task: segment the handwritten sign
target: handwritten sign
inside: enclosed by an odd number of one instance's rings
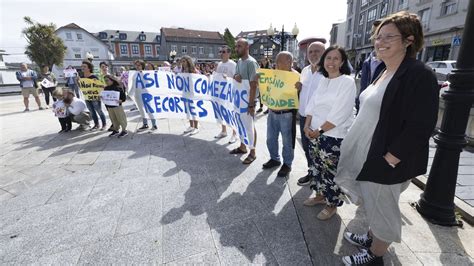
[[[119,106],[120,102],[119,101],[120,96],[120,92],[116,91],[102,91],[101,93],[102,101],[105,105],[112,106]]]
[[[77,76],[77,70],[75,69],[66,69],[62,72],[64,73],[64,77],[69,78],[69,77],[73,77]]]
[[[247,114],[250,85],[246,79],[241,84],[231,78],[225,77],[221,74],[215,74],[210,77],[199,74],[177,73],[162,71],[130,71],[129,78],[129,90],[138,92],[141,97],[137,97],[137,105],[144,106],[145,112],[156,118],[165,118],[188,119],[225,124],[235,129],[243,143],[247,145],[252,146],[254,142],[253,123],[253,118]]]
[[[81,91],[84,96],[84,99],[87,100],[92,101],[96,101],[100,100],[100,94],[103,89],[104,85],[101,81],[87,78],[81,78],[79,81],[79,86]]]
[[[299,105],[297,91],[294,84],[299,80],[299,74],[294,72],[268,69],[259,69],[259,86],[262,102],[264,104],[269,108],[274,110],[297,109]]]
[[[56,84],[45,78],[41,81],[41,84],[44,88],[48,88],[55,87]]]

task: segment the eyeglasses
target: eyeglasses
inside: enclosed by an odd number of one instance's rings
[[[396,37],[401,37],[401,35],[399,34],[397,35],[378,35],[373,39],[376,41],[381,42],[379,41],[388,42],[392,42],[398,38]]]
[[[219,54],[223,54],[227,53],[227,51],[219,51]]]

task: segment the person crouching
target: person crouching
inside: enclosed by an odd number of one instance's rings
[[[119,139],[120,138],[125,136],[129,134],[126,129],[127,127],[127,118],[123,108],[122,104],[126,99],[126,95],[123,89],[118,81],[114,77],[110,75],[105,75],[105,82],[107,86],[104,89],[104,91],[116,91],[120,93],[118,102],[117,106],[106,105],[110,118],[112,122],[112,133],[108,136],[112,137],[117,135]],[[120,127],[122,131],[119,133]]]
[[[85,130],[89,128],[89,126],[91,119],[91,115],[88,109],[84,100],[76,98],[73,91],[68,89],[69,90],[64,90],[64,102],[67,108],[67,113],[72,122],[78,123],[80,127],[76,128],[80,130]]]

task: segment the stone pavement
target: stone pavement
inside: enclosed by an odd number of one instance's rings
[[[321,207],[304,207],[301,202],[310,195],[308,188],[296,186],[296,179],[305,174],[304,157],[301,147],[297,145],[294,169],[288,180],[276,177],[276,171],[262,171],[261,166],[268,158],[265,142],[265,116],[259,115],[257,122],[259,137],[257,159],[251,166],[241,165],[240,158],[227,154],[235,146],[213,138],[220,128],[214,124],[202,124],[202,132],[192,137],[181,135],[187,124],[180,120],[159,120],[159,132],[131,134],[124,139],[108,138],[106,132],[84,132],[74,131],[68,134],[57,134],[59,123],[49,110],[24,113],[20,96],[0,96],[0,122],[1,126],[0,165],[0,264],[174,264],[226,264],[341,265],[339,256],[354,253],[357,249],[344,241],[342,235],[345,229],[360,231],[365,228],[364,210],[348,204],[339,209],[338,215],[323,223],[315,218]],[[432,225],[424,221],[409,204],[419,198],[420,190],[413,185],[402,195],[401,204],[403,227],[402,243],[393,245],[385,258],[386,265],[472,265],[474,254],[474,229],[467,224],[462,228],[448,228]],[[129,130],[137,129],[137,113],[129,113]]]

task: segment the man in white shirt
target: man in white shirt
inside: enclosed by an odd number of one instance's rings
[[[228,46],[223,46],[219,52],[222,61],[218,63],[215,73],[220,73],[227,77],[233,77],[235,73],[236,65],[234,61],[230,59],[231,51],[230,47]],[[227,135],[226,125],[222,123],[222,129],[220,133],[216,136],[214,137],[218,139],[226,137]],[[233,134],[230,140],[229,139],[229,143],[235,143],[237,140],[237,138],[235,130],[233,130]]]
[[[299,100],[299,111],[298,109],[300,127],[301,139],[307,162],[308,169],[309,169],[311,162],[309,151],[309,141],[304,132],[304,127],[306,118],[305,114],[308,103],[314,94],[323,76],[318,70],[317,64],[325,50],[325,45],[321,42],[313,42],[308,46],[307,53],[307,57],[310,64],[302,70],[300,78],[301,82],[297,82],[297,87],[300,91]],[[298,180],[298,185],[304,186],[309,184],[311,180],[311,176],[308,170],[308,174]]]
[[[24,102],[25,108],[24,112],[29,112],[29,95],[31,94],[33,95],[40,111],[44,109],[41,105],[41,102],[38,94],[37,83],[36,85],[37,79],[37,73],[33,70],[28,69],[28,65],[25,63],[20,64],[20,71],[16,71],[16,77],[20,84],[22,94]]]
[[[77,129],[87,129],[89,126],[89,121],[91,120],[91,116],[86,104],[84,100],[75,97],[73,90],[65,90],[64,103],[66,104],[67,110],[72,122],[78,123],[80,125]]]

